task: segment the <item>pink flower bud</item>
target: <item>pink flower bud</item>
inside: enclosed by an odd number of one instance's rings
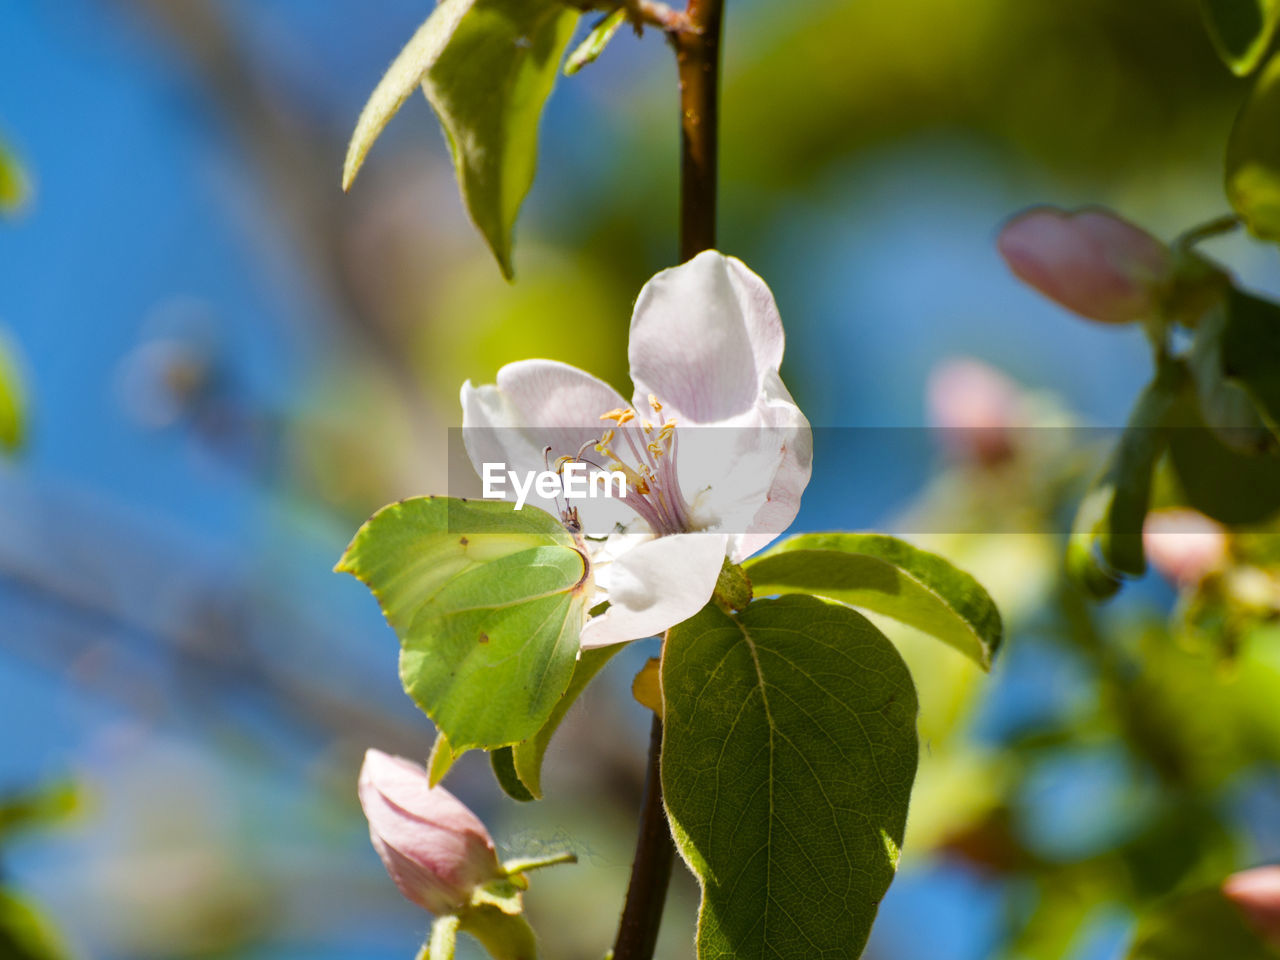
[[[1174,509],[1151,513],[1146,518],[1143,529],[1143,546],[1148,559],[1159,572],[1174,583],[1185,586],[1196,584],[1224,564],[1227,554],[1227,538],[1225,528],[1208,517],[1190,509]]]
[[[1222,888],[1224,896],[1240,908],[1249,923],[1263,940],[1273,947],[1280,948],[1280,866],[1266,866],[1234,874],[1225,881]]]
[[[370,826],[371,840],[392,879],[406,898],[436,915],[456,913],[467,905],[476,886],[504,876],[488,831],[469,809],[442,787],[430,788],[426,769],[413,762],[372,749],[367,751],[359,780],[359,798]]]
[[[1105,210],[1091,207],[1073,213],[1051,207],[1036,207],[1015,217],[1004,226],[998,239],[998,249],[1013,272],[1028,285],[1081,316],[1104,323],[1127,323],[1149,317],[1158,309],[1161,289],[1171,278],[1174,262],[1169,248],[1147,232]]]
[[[1024,424],[1022,395],[1018,385],[994,368],[972,358],[954,358],[943,362],[930,373],[927,386],[926,401],[930,423],[943,431],[942,442],[956,456],[990,466],[1006,460],[1013,452],[1012,429]]]

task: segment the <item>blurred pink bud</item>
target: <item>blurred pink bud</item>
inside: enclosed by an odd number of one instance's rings
[[[991,466],[1008,458],[1013,452],[1012,429],[1023,424],[1021,391],[1018,385],[994,368],[980,361],[968,358],[954,358],[943,362],[930,373],[925,394],[930,423],[943,431],[942,441],[951,453]]]
[[[1036,207],[1017,216],[1005,224],[998,239],[998,249],[1013,272],[1028,285],[1081,316],[1105,323],[1128,323],[1148,317],[1157,310],[1161,287],[1170,280],[1174,262],[1169,248],[1142,229],[1099,207],[1070,212],[1051,207]]]
[[[1280,948],[1280,866],[1265,866],[1234,874],[1225,881],[1222,888],[1224,896],[1242,910],[1249,923],[1262,938],[1273,947]]]
[[[370,826],[371,840],[392,879],[406,898],[436,915],[455,913],[467,906],[476,887],[505,875],[499,863],[490,834],[476,816],[443,787],[430,788],[426,769],[416,763],[371,749],[367,752],[359,779],[359,798]]]
[[[1222,566],[1227,557],[1227,537],[1225,529],[1218,523],[1197,511],[1186,509],[1174,509],[1155,512],[1148,515],[1143,526],[1143,544],[1146,555],[1153,567],[1168,579],[1180,585],[1195,585],[1210,573]]]

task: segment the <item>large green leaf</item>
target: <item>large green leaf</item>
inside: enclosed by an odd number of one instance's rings
[[[401,642],[400,673],[406,691],[439,727],[455,755],[474,747],[491,748],[519,742],[538,733],[569,685],[574,668],[589,586],[587,561],[557,519],[532,507],[519,511],[507,503],[428,497],[411,499],[383,508],[359,530],[336,569],[351,573],[371,588]]]
[[[668,633],[662,663],[665,726],[662,753],[662,780],[668,812],[679,849],[704,888],[698,930],[698,958],[806,960],[857,957],[866,941],[879,904],[894,876],[917,762],[916,698],[909,672],[893,645],[863,616],[844,606],[800,595],[753,602],[735,617],[712,605]]]
[[[10,353],[6,339],[0,335],[0,451],[14,451],[22,445],[25,433],[25,401],[18,368]]]
[[[1126,960],[1207,960],[1212,957],[1227,960],[1280,960],[1280,952],[1268,947],[1248,926],[1241,911],[1215,888],[1184,895],[1167,902],[1140,921],[1133,943]]]
[[[508,278],[512,277],[511,236],[520,207],[534,179],[539,118],[580,14],[558,0],[443,0],[394,62],[365,107],[352,138],[344,170],[344,187],[351,186],[372,144],[419,83],[438,116],[448,140],[465,205]]]
[[[804,534],[787,540],[746,564],[745,568],[757,596],[802,593],[815,594],[888,616],[942,639],[988,670],[1002,639],[1002,622],[994,601],[974,578],[940,557],[892,537],[873,534]]]
[[[1233,72],[1242,76],[1252,72],[1261,61],[1271,43],[1280,15],[1280,0],[1201,0],[1201,5],[1212,41],[1220,56]]]
[[[1280,57],[1272,57],[1260,76],[1254,89],[1237,116],[1228,141],[1226,171],[1226,191],[1231,204],[1253,233],[1266,239],[1280,242]]]
[[[1168,422],[1190,384],[1190,375],[1182,363],[1164,363],[1140,396],[1104,474],[1087,493],[1078,510],[1068,549],[1068,568],[1074,578],[1097,597],[1115,592],[1122,575],[1142,576],[1146,568],[1142,539],[1143,524],[1149,508],[1154,470],[1168,443]]]

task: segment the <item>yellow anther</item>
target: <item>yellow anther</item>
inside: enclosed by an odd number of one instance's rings
[[[635,412],[628,408],[618,408],[601,415],[599,420],[612,420],[620,425],[626,423],[635,418]]]
[[[659,430],[659,438],[663,440],[668,440],[674,431],[676,425],[675,421],[669,421],[661,426]]]
[[[557,473],[561,472],[563,468],[567,463],[574,462],[577,458],[566,456],[561,456],[556,459],[555,464],[555,469]]]
[[[643,429],[645,433],[650,433],[654,430],[652,424],[648,421],[642,421]]]
[[[662,404],[660,403],[655,395],[651,393],[648,396],[648,402],[655,412],[660,412],[663,408]]]
[[[596,449],[600,449],[602,445],[607,446],[613,441],[615,434],[615,430],[613,429],[606,430],[598,444],[596,444]]]
[[[658,441],[653,441],[647,444],[647,449],[654,455],[659,457],[664,455],[665,451],[662,446]]]

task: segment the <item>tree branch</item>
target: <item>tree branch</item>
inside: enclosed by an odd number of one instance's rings
[[[723,0],[690,0],[686,13],[689,29],[669,31],[668,35],[676,52],[680,89],[681,121],[681,260],[688,260],[700,252],[715,247],[718,155],[720,50],[723,20]]]
[[[681,116],[681,194],[680,255],[682,262],[715,245],[718,147],[718,93],[724,0],[689,0],[687,11],[665,28],[676,53],[679,81]],[[675,849],[662,798],[661,771],[662,719],[655,715],[651,731],[647,777],[635,858],[612,960],[651,960],[655,948],[674,860]]]
[[[625,903],[612,955],[612,960],[652,960],[672,870],[675,850],[663,803],[660,769],[662,721],[655,713],[652,722],[646,783],[635,856]]]

